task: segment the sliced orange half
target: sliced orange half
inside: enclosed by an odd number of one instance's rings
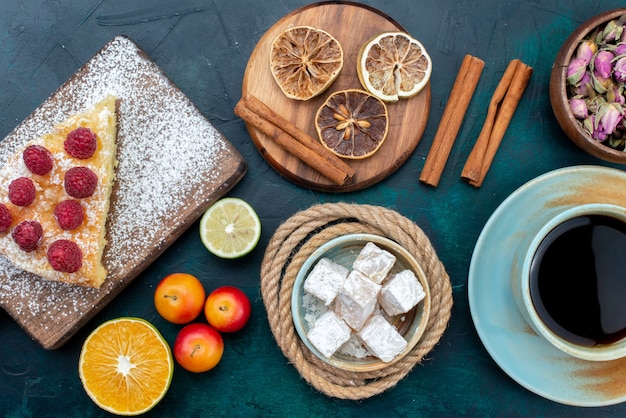
[[[343,66],[343,50],[338,41],[326,31],[308,26],[297,26],[286,30],[279,34],[271,44],[270,57],[270,66],[271,72],[279,87],[288,98],[300,100],[307,100],[318,95],[327,89],[337,77]]]
[[[169,345],[154,326],[145,320],[138,318],[119,318],[105,322],[94,330],[84,342],[79,359],[79,375],[84,388],[88,395],[98,406],[107,411],[119,415],[139,415],[153,408],[165,395],[170,385],[173,374],[173,359]]]
[[[404,32],[384,32],[372,38],[361,47],[357,59],[357,72],[362,86],[368,91],[386,102],[393,102],[414,96],[420,92],[428,83],[432,70],[432,60],[421,43]]]

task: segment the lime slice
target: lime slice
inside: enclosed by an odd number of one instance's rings
[[[212,205],[202,216],[200,224],[200,236],[203,243],[210,252],[219,257],[226,258],[237,258],[248,254],[257,246],[261,233],[261,223],[259,217],[251,206],[243,200],[238,198],[223,198]]]

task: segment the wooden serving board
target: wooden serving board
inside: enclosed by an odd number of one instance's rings
[[[405,31],[399,24],[381,12],[370,7],[349,2],[334,1],[306,6],[287,15],[272,26],[260,39],[251,55],[243,78],[242,95],[254,95],[274,110],[313,137],[317,138],[314,122],[316,112],[332,92],[350,88],[362,88],[357,74],[356,63],[358,52],[362,45],[378,33],[386,31]],[[387,138],[381,147],[373,156],[360,160],[345,160],[355,171],[355,176],[346,184],[339,186],[324,177],[274,143],[272,139],[248,124],[248,130],[253,142],[267,162],[282,175],[299,185],[316,190],[332,192],[347,192],[365,188],[387,177],[402,165],[411,154],[419,142],[426,127],[430,108],[430,82],[418,95],[406,100],[387,104],[390,122]],[[344,51],[344,65],[339,76],[323,94],[307,101],[298,101],[287,98],[279,88],[270,71],[269,60],[271,43],[283,30],[300,25],[311,26],[325,30],[338,40]]]
[[[214,202],[234,186],[246,173],[247,165],[239,153],[214,127],[143,51],[127,38],[120,36],[112,40],[4,139],[0,144],[0,165],[26,141],[43,134],[70,115],[82,111],[109,93],[119,97],[118,127],[118,163],[110,210],[107,220],[107,244],[103,260],[109,276],[99,290],[48,281],[13,267],[8,260],[0,257],[0,305],[37,341],[46,349],[58,348],[119,293],[172,243]]]

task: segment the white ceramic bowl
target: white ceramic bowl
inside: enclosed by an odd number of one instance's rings
[[[530,278],[531,266],[536,253],[545,236],[556,227],[566,221],[576,217],[588,215],[606,215],[626,222],[626,209],[620,206],[602,203],[593,203],[574,206],[558,213],[545,223],[532,240],[523,261],[522,274],[517,277],[513,294],[517,296],[516,300],[519,310],[532,328],[555,347],[571,356],[590,361],[606,361],[626,357],[626,337],[614,343],[591,346],[584,346],[573,343],[559,336],[544,323],[535,309],[531,296],[530,287]]]
[[[308,349],[319,358],[332,366],[349,371],[372,371],[381,369],[400,360],[416,346],[424,332],[428,321],[430,310],[430,296],[428,284],[424,272],[413,256],[396,242],[380,236],[368,234],[350,234],[335,238],[322,245],[311,254],[303,264],[296,277],[292,294],[291,304],[292,316],[297,333]],[[304,301],[314,297],[305,293],[303,286],[306,278],[319,259],[325,257],[351,270],[353,262],[361,250],[368,242],[372,242],[380,248],[392,253],[396,258],[396,262],[390,273],[396,273],[408,269],[412,270],[424,289],[426,296],[419,304],[407,313],[386,318],[408,342],[407,347],[390,362],[385,362],[371,355],[363,357],[353,355],[339,351],[329,358],[320,353],[308,340],[307,334],[315,319],[323,313],[319,311],[319,305],[323,306],[323,301],[313,308]]]

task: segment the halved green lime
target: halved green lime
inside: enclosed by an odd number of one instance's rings
[[[200,236],[203,243],[208,250],[215,255],[222,258],[236,258],[241,257],[249,253],[256,247],[261,235],[261,223],[259,217],[251,206],[242,199],[229,197],[217,201],[202,216],[200,224]]]

